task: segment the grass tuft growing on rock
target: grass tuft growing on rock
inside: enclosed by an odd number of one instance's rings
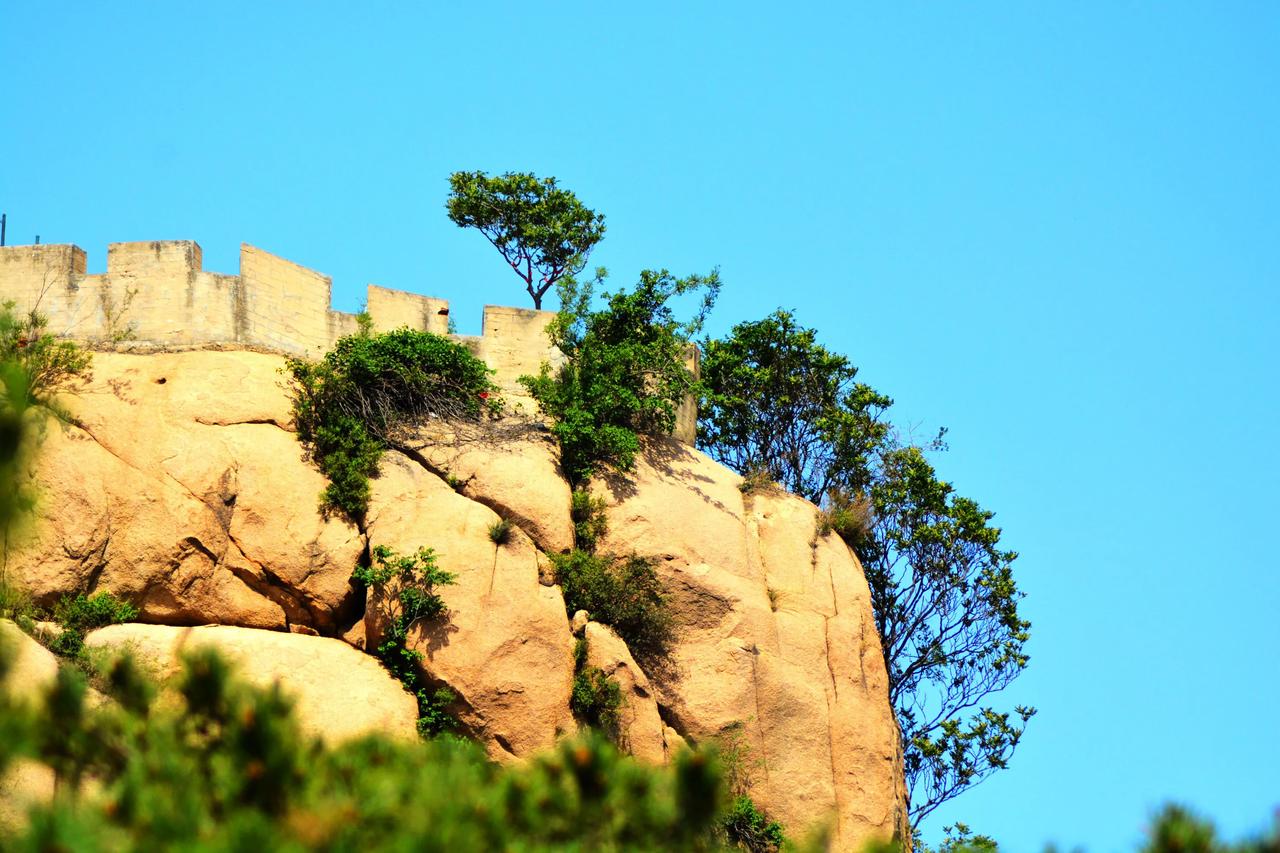
[[[500,546],[507,544],[509,542],[514,525],[508,519],[500,519],[488,527],[488,534],[490,539],[495,545]]]

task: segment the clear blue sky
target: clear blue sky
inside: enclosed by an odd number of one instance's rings
[[[644,4],[640,13],[601,11],[601,4],[476,4],[471,12],[404,10],[426,4],[223,3],[85,4],[6,2],[0,9],[0,208],[9,214],[10,242],[78,242],[100,272],[108,241],[182,238],[202,243],[206,269],[235,273],[242,239],[334,276],[337,307],[355,311],[367,281],[450,298],[461,332],[477,332],[483,303],[526,304],[518,282],[479,234],[456,229],[443,214],[447,174],[459,168],[551,174],[608,217],[608,235],[593,257],[626,284],[645,266],[686,273],[720,267],[726,285],[711,331],[787,306],[862,367],[864,379],[896,398],[899,422],[949,426],[952,449],[939,463],[958,488],[996,511],[1013,548],[1033,627],[1032,666],[1001,703],[1029,702],[1041,708],[1010,768],[938,812],[924,828],[931,840],[956,818],[1000,839],[1009,851],[1036,851],[1047,841],[1099,851],[1131,850],[1151,810],[1170,797],[1195,804],[1233,834],[1263,827],[1280,800],[1280,585],[1276,562],[1280,325],[1280,5],[1265,3]]]

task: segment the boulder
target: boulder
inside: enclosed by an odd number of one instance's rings
[[[374,733],[407,741],[416,737],[417,701],[373,658],[354,649],[338,639],[226,626],[180,627],[123,623],[92,631],[85,640],[89,648],[133,653],[143,666],[164,681],[179,673],[183,653],[199,648],[214,648],[235,666],[237,673],[248,683],[265,688],[277,683],[293,701],[303,733],[334,744]]]
[[[380,475],[374,482],[367,527],[371,547],[388,546],[404,555],[432,547],[441,568],[456,575],[456,584],[439,588],[449,612],[431,623],[418,623],[410,633],[410,646],[424,653],[423,672],[430,681],[447,685],[458,697],[455,710],[467,730],[480,739],[494,758],[507,759],[550,747],[561,734],[575,730],[568,704],[573,675],[573,642],[560,590],[539,583],[537,550],[528,536],[516,527],[504,546],[490,540],[489,527],[500,519],[492,510],[461,495],[423,465],[399,452],[385,454]],[[368,644],[374,646],[382,633],[385,601],[371,593],[364,620]]]
[[[21,630],[10,620],[0,619],[0,654],[11,655],[8,672],[0,682],[0,691],[23,701],[34,700],[38,693],[49,686],[57,676],[58,664],[55,656]],[[55,776],[49,766],[27,759],[19,759],[0,774],[0,831],[17,829],[25,825],[27,812],[32,806],[51,801],[55,791]]]
[[[663,716],[681,736],[695,742],[719,740],[734,732],[744,750],[749,794],[775,818],[795,830],[830,820],[841,848],[871,837],[908,836],[898,728],[887,699],[887,678],[872,615],[868,585],[854,554],[835,536],[816,536],[816,507],[800,498],[780,492],[743,495],[740,477],[699,452],[667,439],[650,441],[627,478],[601,478],[591,488],[608,501],[608,529],[600,550],[651,556],[669,597],[678,633],[668,660],[650,675]]]
[[[674,753],[669,751],[665,733],[666,729],[659,715],[655,694],[647,676],[634,660],[626,645],[610,627],[589,621],[584,627],[583,635],[587,643],[587,665],[595,667],[618,683],[624,704],[620,710],[620,744],[630,753],[641,760],[656,764],[666,763]]]
[[[213,623],[280,630],[299,623],[331,634],[358,615],[360,601],[348,578],[365,546],[359,531],[341,519],[322,517],[315,509],[326,480],[306,459],[290,428],[290,403],[280,375],[283,359],[254,352],[187,352],[144,355],[95,353],[92,382],[60,401],[76,418],[76,427],[47,420],[34,474],[41,495],[31,536],[10,562],[15,578],[47,606],[66,593],[107,589],[138,604],[145,621],[181,625]]]
[[[550,436],[526,422],[511,417],[474,436],[461,436],[456,433],[425,435],[412,446],[432,471],[456,484],[461,494],[486,506],[502,517],[520,526],[542,552],[567,553],[573,546],[574,533],[570,513],[571,491],[560,471],[558,450]]]

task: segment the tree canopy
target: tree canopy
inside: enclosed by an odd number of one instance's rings
[[[480,171],[458,171],[450,177],[451,192],[446,206],[450,219],[460,227],[474,227],[483,234],[524,282],[536,309],[541,309],[544,295],[563,277],[577,275],[585,266],[591,251],[605,234],[604,216],[584,206],[573,192],[559,188],[555,177],[539,178],[531,173],[511,172],[491,177]]]
[[[699,330],[719,291],[719,272],[678,278],[666,270],[643,270],[634,290],[603,294],[604,306],[596,310],[591,305],[595,287],[605,280],[602,268],[594,280],[580,283],[570,276],[560,284],[561,310],[548,329],[551,341],[565,356],[565,362],[557,371],[544,363],[539,375],[520,378],[553,424],[552,430],[560,444],[562,466],[571,483],[577,485],[603,466],[627,470],[639,448],[638,433],[667,434],[674,428],[678,403],[695,390],[697,382],[686,364],[690,342]],[[682,323],[676,316],[670,300],[694,292],[702,292],[703,300],[692,318]]]
[[[978,705],[984,697],[1007,686],[1029,662],[1024,650],[1030,625],[1018,613],[1019,592],[1010,567],[1018,555],[1000,547],[1001,530],[991,524],[992,514],[939,478],[925,451],[944,449],[941,435],[926,447],[902,440],[884,418],[892,400],[856,380],[857,370],[846,357],[832,353],[817,342],[815,331],[798,325],[791,314],[780,310],[765,320],[737,324],[725,338],[705,340],[698,445],[718,460],[746,475],[763,476],[820,505],[819,533],[837,531],[861,558],[868,580],[890,683],[890,697],[901,727],[912,820],[918,822],[934,808],[1007,764],[1034,709],[1017,706],[1011,714]]]

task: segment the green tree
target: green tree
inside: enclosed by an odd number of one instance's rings
[[[1021,597],[1010,568],[1017,555],[1000,547],[1001,530],[990,523],[994,516],[938,477],[923,448],[900,440],[883,417],[892,400],[855,381],[857,370],[844,358],[817,344],[815,331],[799,326],[788,312],[780,311],[762,321],[739,324],[723,339],[705,341],[699,446],[743,475],[764,473],[822,507],[818,533],[836,531],[857,551],[866,572],[889,677],[890,698],[900,723],[913,823],[1008,762],[1034,709],[1020,706],[1007,714],[979,704],[984,697],[1007,686],[1026,667],[1029,624],[1017,612]],[[944,450],[941,433],[929,448]]]
[[[552,430],[560,445],[562,469],[575,487],[602,467],[629,470],[639,447],[639,434],[666,434],[674,428],[678,404],[698,386],[687,364],[691,339],[698,333],[721,287],[718,272],[677,278],[667,271],[644,270],[632,292],[603,293],[604,307],[594,311],[591,306],[595,287],[604,280],[605,270],[599,269],[594,280],[580,283],[571,277],[561,280],[561,310],[549,326],[550,341],[565,355],[565,362],[556,372],[546,363],[539,374],[519,379],[553,423]],[[670,302],[675,298],[701,292],[702,300],[692,319],[679,321]]]
[[[543,296],[562,278],[575,275],[584,268],[592,249],[605,236],[604,216],[585,207],[572,192],[559,188],[554,177],[540,179],[530,173],[510,172],[490,178],[482,171],[458,171],[450,177],[451,192],[446,205],[449,217],[457,226],[478,228],[524,282],[536,309],[541,309]]]
[[[816,342],[816,331],[799,326],[790,312],[779,310],[763,320],[737,324],[725,338],[703,340],[702,370],[703,392],[699,414],[699,447],[723,464],[742,472],[762,473],[794,493],[819,504],[834,486],[864,491],[868,485],[873,454],[889,432],[881,417],[893,400],[856,381],[858,371],[846,357],[831,352]]]

